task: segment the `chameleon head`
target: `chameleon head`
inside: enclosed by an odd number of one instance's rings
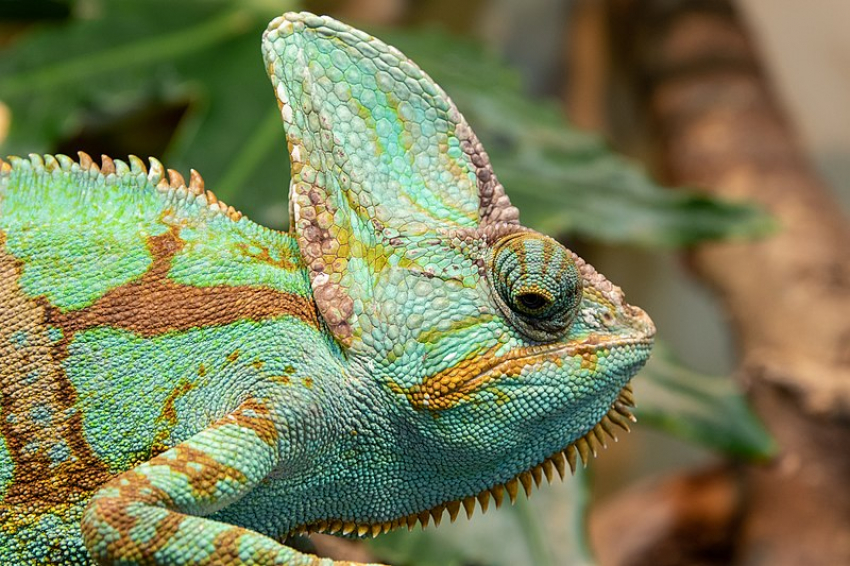
[[[626,424],[631,395],[627,384],[648,358],[656,329],[643,311],[626,303],[622,292],[588,264],[553,239],[517,225],[500,223],[475,230],[450,231],[414,250],[419,262],[427,265],[423,271],[395,268],[388,269],[377,288],[374,308],[356,315],[358,329],[367,328],[350,347],[355,359],[365,360],[364,368],[407,402],[394,404],[408,408],[407,418],[420,434],[417,449],[430,454],[442,477],[466,478],[472,488],[476,477],[500,478],[501,483],[550,459],[601,425]]]
[[[317,307],[334,338],[345,350],[356,382],[378,384],[389,419],[404,427],[417,474],[450,482],[433,493],[459,498],[508,481],[588,435],[600,421],[623,419],[628,382],[649,356],[654,329],[646,314],[624,302],[622,293],[586,263],[552,239],[522,227],[477,138],[443,90],[397,50],[364,33],[329,18],[305,14],[287,14],[271,22],[263,41],[265,59],[284,121],[291,158],[290,206],[292,227],[309,274]],[[427,505],[440,502],[419,497]]]

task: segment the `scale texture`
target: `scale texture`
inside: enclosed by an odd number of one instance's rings
[[[259,226],[217,200],[194,170],[189,181],[158,163],[46,155],[0,162],[0,564],[224,565],[333,564],[284,545],[286,536],[303,531],[369,537],[402,526],[407,527],[497,503],[588,458],[615,426],[628,427],[631,379],[649,357],[655,327],[643,311],[626,303],[620,290],[556,240],[522,227],[477,138],[442,89],[396,49],[328,17],[289,13],[271,22],[263,38],[263,57],[280,107],[292,164],[290,231],[281,233]]]

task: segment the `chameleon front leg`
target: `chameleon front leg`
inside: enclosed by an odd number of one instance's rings
[[[148,565],[293,565],[341,565],[346,564],[303,554],[259,533],[203,517],[240,499],[274,469],[280,461],[279,435],[268,408],[250,399],[234,411],[184,442],[108,482],[93,497],[86,509],[82,521],[83,538],[90,554],[97,564]]]

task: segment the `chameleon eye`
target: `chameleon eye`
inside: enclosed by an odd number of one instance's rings
[[[582,293],[580,274],[571,254],[562,246],[550,238],[535,233],[515,233],[503,237],[493,246],[490,264],[491,278],[495,291],[496,301],[502,311],[515,327],[534,340],[545,341],[555,339],[569,327],[577,312]]]

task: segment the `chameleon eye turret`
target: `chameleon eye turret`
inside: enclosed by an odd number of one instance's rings
[[[577,313],[582,294],[582,283],[580,273],[571,253],[553,239],[533,232],[520,232],[505,236],[496,242],[492,249],[490,265],[490,278],[495,291],[494,296],[501,311],[515,327],[533,340],[542,342],[554,340],[563,334],[569,327]]]

